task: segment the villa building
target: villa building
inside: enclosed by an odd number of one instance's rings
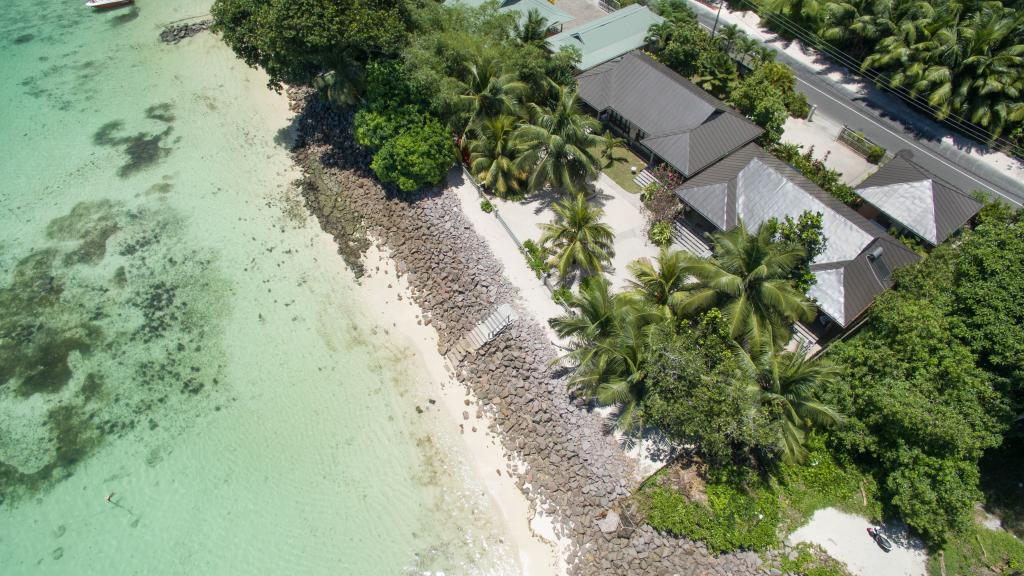
[[[821,213],[826,247],[810,264],[817,280],[807,293],[817,303],[820,313],[816,321],[797,330],[804,332],[804,339],[814,341],[828,340],[855,326],[878,295],[891,287],[893,270],[919,261],[920,257],[876,224],[820,188],[791,166],[755,144],[749,144],[678,187],[674,192],[687,208],[679,224],[687,229],[726,230],[734,228],[742,220],[750,230],[756,230],[768,219],[796,218],[805,211]]]
[[[762,129],[744,116],[643,52],[633,51],[577,75],[579,97],[599,118],[608,122],[625,136],[631,146],[650,165],[667,164],[689,179],[711,165],[751,142],[763,133]]]
[[[866,217],[900,233],[910,233],[932,247],[936,246],[958,231],[978,213],[982,204],[915,163],[909,150],[903,150],[876,172],[859,185],[855,192],[865,201],[858,211]]]
[[[583,57],[577,66],[578,70],[585,71],[610,60],[617,58],[631,51],[644,47],[647,43],[646,37],[650,27],[665,20],[644,6],[634,4],[550,37],[546,43],[549,50],[556,53],[563,47],[575,47]]]
[[[520,25],[526,20],[530,11],[535,9],[549,24],[548,34],[556,34],[562,30],[564,24],[573,20],[572,16],[557,8],[551,3],[545,0],[499,0],[497,4],[499,13],[517,13]],[[456,0],[467,6],[478,7],[495,0]]]

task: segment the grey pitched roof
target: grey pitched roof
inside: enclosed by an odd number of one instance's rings
[[[641,142],[687,177],[694,174],[758,137],[763,130],[723,103],[662,64],[658,63],[642,52],[635,51],[595,67],[577,77],[580,98],[598,111],[612,109],[646,133]]]
[[[890,161],[859,185],[856,191],[864,200],[932,245],[938,245],[961,227],[981,209],[981,203],[968,196],[958,189],[929,172],[912,160],[912,153],[908,150],[902,150]]]
[[[817,301],[821,311],[845,328],[868,308],[875,297],[891,285],[891,272],[897,268],[917,261],[919,257],[890,236],[882,229],[820,188],[789,165],[754,144],[749,144],[677,188],[674,193],[721,230],[732,229],[741,220],[754,231],[770,218],[798,217],[805,210],[821,213],[827,245],[825,249],[812,263],[811,269],[818,280],[807,294]]]

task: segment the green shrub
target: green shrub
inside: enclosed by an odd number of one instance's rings
[[[800,119],[806,119],[810,113],[811,107],[804,93],[793,91],[787,95],[786,102],[786,106],[789,113],[792,117]]]
[[[779,570],[785,574],[796,574],[802,576],[849,576],[850,572],[846,568],[844,564],[828,556],[822,550],[815,554],[815,550],[811,545],[802,542],[796,545],[791,552],[795,552],[792,558],[786,554],[781,555],[779,562]]]
[[[481,200],[480,205],[481,210],[486,213],[492,213],[494,210],[494,205],[486,198]]]
[[[652,199],[656,193],[658,193],[664,186],[656,180],[645,185],[642,189],[640,195],[642,202],[646,203]]]
[[[712,470],[706,488],[708,504],[689,501],[679,492],[654,482],[643,490],[641,502],[645,509],[648,523],[656,529],[679,536],[703,541],[711,553],[720,553],[738,550],[763,550],[780,545],[777,530],[780,516],[779,501],[776,495],[749,471],[736,468]]]
[[[886,154],[886,150],[880,146],[872,144],[868,151],[866,158],[870,162],[876,165],[880,163]]]
[[[555,303],[562,305],[568,305],[569,300],[572,296],[572,292],[567,288],[563,286],[556,289],[552,292],[552,298]]]
[[[651,242],[656,245],[662,247],[666,247],[670,245],[672,241],[672,235],[671,237],[672,228],[671,223],[667,221],[661,221],[653,223],[648,232],[648,236]]]
[[[441,182],[456,160],[455,149],[449,132],[435,117],[427,116],[424,124],[408,128],[385,142],[374,155],[371,167],[381,181],[395,183],[402,191],[409,192],[424,186]]]
[[[535,273],[538,279],[550,270],[550,266],[548,263],[548,253],[546,249],[538,245],[532,240],[527,239],[523,244],[524,255],[528,265]]]
[[[996,574],[1016,575],[1024,573],[1024,544],[1009,533],[1001,530],[992,530],[980,525],[975,526],[950,539],[943,550],[946,576],[972,576],[978,574],[991,573],[993,568]],[[942,574],[938,554],[930,556],[928,566],[930,574],[937,576]]]

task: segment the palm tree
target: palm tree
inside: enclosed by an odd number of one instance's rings
[[[566,298],[566,304],[577,312],[550,319],[549,323],[559,337],[569,339],[575,344],[580,346],[593,343],[610,335],[617,308],[629,302],[619,294],[612,294],[607,280],[602,274],[583,279],[578,293]]]
[[[746,37],[745,33],[735,24],[728,24],[723,26],[715,38],[722,50],[730,54],[733,47],[737,40],[743,37]]]
[[[614,405],[618,407],[617,426],[627,433],[642,431],[642,406],[647,397],[644,366],[645,355],[650,347],[651,318],[658,318],[657,314],[643,313],[642,308],[626,306],[619,309],[613,317],[611,335],[579,348],[574,352],[582,352],[581,361],[576,367],[569,383],[570,389],[585,396],[595,398],[600,405]]]
[[[462,137],[481,120],[500,115],[515,115],[520,106],[520,100],[528,90],[526,84],[516,79],[515,74],[503,73],[501,64],[495,59],[482,58],[466,66],[464,78],[456,82],[455,108],[469,115],[461,131]]]
[[[515,31],[515,35],[522,44],[529,44],[542,45],[547,35],[550,26],[546,18],[543,17],[537,9],[533,8],[528,11],[526,19],[516,26]]]
[[[523,150],[513,137],[518,121],[510,116],[501,115],[480,122],[477,131],[480,136],[469,145],[471,171],[478,180],[500,197],[513,196],[522,193],[528,173],[522,166],[522,158]]]
[[[694,262],[688,269],[695,280],[695,286],[677,307],[680,314],[688,316],[716,307],[720,309],[730,329],[730,335],[734,341],[750,349],[769,344],[779,347],[789,340],[791,324],[799,320],[809,321],[815,317],[815,306],[797,291],[788,277],[790,271],[799,264],[804,255],[803,249],[793,245],[773,242],[770,227],[762,226],[756,234],[750,234],[741,220],[737,227],[727,232],[713,234],[714,254],[711,258]]]
[[[605,159],[605,168],[613,165],[615,161],[614,152],[615,148],[619,147],[624,143],[623,139],[616,137],[610,129],[606,129],[602,137],[601,144],[601,157]]]
[[[645,40],[646,44],[650,45],[653,51],[658,52],[663,51],[679,32],[679,24],[670,20],[665,21],[654,24],[649,27]]]
[[[843,416],[833,408],[819,401],[817,397],[818,391],[824,386],[834,382],[839,371],[825,360],[809,358],[805,347],[794,351],[775,352],[769,347],[762,347],[752,355],[742,351],[738,355],[750,381],[755,410],[760,409],[779,422],[778,450],[784,462],[791,463],[803,461],[807,453],[804,447],[807,434],[815,427],[830,427],[842,422]]]
[[[593,151],[601,140],[595,133],[601,126],[597,120],[579,111],[576,91],[560,86],[557,100],[552,110],[531,104],[529,108],[530,123],[521,127],[516,138],[530,151],[526,163],[533,166],[529,189],[535,191],[547,185],[573,193],[578,193],[587,179],[598,172],[599,162]]]
[[[614,233],[610,226],[600,221],[604,211],[600,208],[589,204],[583,195],[578,194],[572,199],[567,199],[557,202],[553,206],[555,217],[553,222],[540,225],[542,232],[540,242],[542,246],[549,246],[555,250],[555,264],[564,285],[572,273],[585,277],[600,273],[614,254]]]
[[[663,247],[654,262],[646,258],[639,259],[629,264],[627,268],[633,277],[629,282],[636,294],[640,295],[647,301],[661,310],[666,317],[677,314],[687,294],[694,287],[689,279],[691,274],[690,268],[699,261],[690,253],[680,250],[671,251]]]
[[[585,279],[581,286],[580,294],[570,299],[569,304],[579,312],[551,320],[551,325],[563,337],[572,337],[573,350],[560,359],[574,366],[573,375],[569,382],[570,389],[586,397],[596,399],[600,405],[618,405],[617,425],[628,433],[642,428],[641,409],[647,394],[643,368],[645,355],[650,346],[650,330],[663,317],[642,299],[630,293],[609,294],[607,281],[602,275]]]

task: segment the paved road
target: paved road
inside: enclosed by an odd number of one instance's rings
[[[893,95],[876,89],[869,90],[866,96],[856,94],[825,76],[830,70],[819,72],[786,54],[779,52],[778,60],[790,66],[796,74],[799,88],[819,112],[865,134],[867,138],[893,152],[903,149],[914,150],[914,160],[935,174],[966,191],[985,189],[996,193],[1017,206],[1024,206],[1024,183],[974,157],[964,150],[984,147],[945,128],[942,124],[915,111],[907,104]],[[690,1],[700,23],[710,30],[714,23],[715,13],[703,5]],[[955,144],[943,143],[942,138],[952,136]]]

